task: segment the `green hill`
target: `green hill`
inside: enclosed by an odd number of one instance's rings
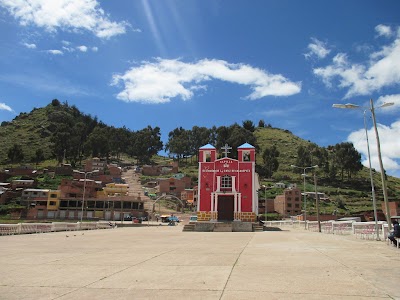
[[[7,151],[15,144],[21,145],[24,155],[24,162],[30,162],[34,159],[36,150],[38,149],[42,149],[46,158],[51,157],[51,147],[50,138],[52,134],[48,117],[53,107],[49,106],[47,107],[33,110],[29,113],[22,113],[20,114],[10,122],[2,122],[0,129],[0,162],[4,165],[7,161]]]
[[[369,168],[364,167],[349,179],[345,178],[342,182],[339,177],[334,180],[326,178],[324,174],[321,170],[317,170],[317,182],[318,192],[324,192],[334,202],[322,204],[322,210],[326,209],[326,213],[330,213],[339,206],[344,207],[338,209],[341,214],[354,214],[368,211],[372,211],[371,188]],[[297,150],[300,145],[307,147],[311,142],[301,139],[285,129],[268,128],[256,128],[255,135],[260,149],[259,154],[267,147],[275,145],[280,153],[278,170],[273,175],[273,181],[283,181],[287,183],[296,183],[299,188],[303,189],[303,180],[299,173],[290,166],[296,164]],[[400,179],[392,176],[387,176],[387,184],[389,201],[396,201],[400,200]],[[380,173],[373,170],[373,174],[378,210],[380,210],[383,202],[383,194]],[[314,191],[313,178],[310,173],[306,183],[306,191]],[[261,181],[266,184],[270,181],[262,177]],[[262,163],[262,158],[258,155],[257,162]]]

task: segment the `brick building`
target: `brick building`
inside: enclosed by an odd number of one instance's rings
[[[185,202],[186,202],[188,206],[195,207],[197,204],[197,199],[198,191],[197,186],[192,189],[185,189],[185,190],[181,192],[181,196],[180,199]]]
[[[173,177],[166,179],[159,179],[159,193],[165,193],[175,195],[176,197],[180,197],[182,192],[186,189],[190,188],[191,186],[191,178],[186,176],[185,176],[180,179],[174,178]]]
[[[390,216],[399,216],[400,214],[400,202],[398,202],[390,201],[392,202],[388,202]],[[386,210],[385,203],[382,201],[381,207],[384,214],[386,215]]]
[[[279,195],[275,197],[274,202],[274,210],[280,214],[285,217],[293,216],[301,214],[301,190],[298,188],[289,188],[284,190],[282,195]]]
[[[98,170],[99,172],[99,174],[104,174],[105,169],[107,165],[107,164],[106,160],[95,157],[93,158],[85,161],[85,171],[88,172]]]
[[[141,173],[146,176],[157,176],[165,174],[171,174],[178,173],[178,162],[172,162],[171,164],[167,165],[144,165],[141,169]]]

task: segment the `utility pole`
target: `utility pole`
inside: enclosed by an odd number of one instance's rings
[[[389,231],[392,229],[391,219],[388,201],[387,187],[386,185],[385,170],[384,170],[382,161],[380,143],[377,127],[375,115],[375,111],[373,101],[374,100],[370,99],[370,108],[372,116],[375,133],[377,142],[377,146],[378,156],[381,174],[382,187],[386,212],[386,217],[388,225]]]
[[[321,232],[320,214],[319,207],[319,196],[317,190],[317,184],[316,173],[314,170],[314,183],[315,191],[316,207],[317,219],[319,232]]]

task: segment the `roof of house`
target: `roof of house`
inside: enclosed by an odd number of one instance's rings
[[[26,182],[28,183],[32,183],[35,181],[33,180],[13,180],[13,182],[18,183]]]
[[[48,192],[51,190],[47,189],[24,189],[24,192]]]

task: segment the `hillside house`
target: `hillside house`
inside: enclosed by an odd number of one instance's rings
[[[290,216],[294,216],[300,214],[301,214],[301,190],[297,188],[289,188],[284,190],[282,195],[279,195],[275,197],[274,202],[274,210],[283,216],[287,217]]]
[[[141,169],[141,173],[146,176],[157,176],[161,175],[178,173],[178,163],[176,162],[172,162],[171,164],[167,165],[144,165]]]
[[[186,189],[183,191],[181,193],[180,199],[185,202],[190,206],[192,207],[196,206],[197,202],[197,197],[198,191],[197,186],[192,189]]]
[[[104,174],[105,169],[107,165],[106,160],[95,157],[94,158],[86,160],[85,165],[85,172],[89,172],[97,170],[100,172],[97,174]]]
[[[180,197],[181,196],[181,192],[185,190],[186,189],[191,187],[191,178],[186,176],[180,179],[172,178],[173,177],[166,179],[159,179],[159,191],[161,194],[163,193],[175,195],[176,197]]]
[[[11,187],[13,190],[18,189],[35,188],[37,186],[37,182],[35,180],[31,179],[27,180],[12,180],[11,185]]]

